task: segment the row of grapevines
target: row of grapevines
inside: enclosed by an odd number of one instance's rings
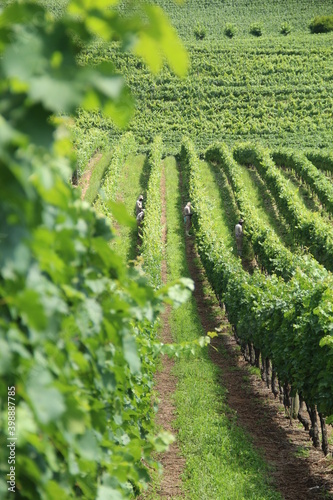
[[[255,165],[259,173],[266,183],[268,187],[275,197],[278,206],[281,212],[292,224],[293,230],[298,237],[301,243],[307,247],[317,260],[326,266],[328,270],[333,270],[333,231],[331,226],[323,221],[319,214],[312,212],[304,207],[298,200],[294,191],[291,189],[283,175],[275,165],[269,153],[269,151],[261,147],[250,144],[243,144],[234,149],[234,155],[237,161],[241,163]]]
[[[138,487],[146,481],[148,476],[142,459],[151,463],[150,453],[164,443],[151,434],[151,416],[153,412],[149,396],[152,382],[149,367],[152,354],[149,345],[143,345],[141,338],[150,338],[151,324],[162,307],[161,299],[133,269],[127,270],[108,245],[113,235],[106,219],[97,217],[95,211],[79,199],[79,194],[68,185],[68,170],[60,163],[49,164],[46,177],[44,162],[31,162],[29,157],[21,155],[19,177],[9,168],[1,169],[1,195],[2,203],[1,234],[7,236],[0,262],[0,290],[1,296],[0,345],[1,401],[7,401],[7,386],[16,386],[16,421],[18,430],[16,448],[16,484],[22,498],[71,498],[77,494],[91,500],[103,495],[113,499],[121,493],[123,498],[132,495],[134,486]],[[7,488],[4,475],[8,469],[4,410],[2,406],[0,461],[3,474],[0,480],[0,491],[3,498]]]
[[[94,203],[94,208],[100,213],[112,218],[110,211],[106,205],[106,202],[115,200],[119,177],[121,170],[121,168],[129,154],[130,154],[136,151],[136,144],[134,136],[130,133],[126,133],[121,138],[119,142],[114,146],[111,162],[106,169],[101,184],[102,191],[99,192]]]
[[[142,254],[144,261],[144,269],[148,277],[150,282],[155,289],[161,287],[161,266],[163,255],[162,230],[161,221],[162,206],[161,195],[161,177],[162,163],[163,145],[161,137],[157,136],[151,146],[149,155],[150,171],[150,175],[148,185],[147,200],[143,228],[143,233]]]
[[[205,154],[207,160],[217,162],[225,172],[231,185],[242,216],[246,219],[246,234],[250,238],[255,254],[259,257],[261,265],[270,273],[273,272],[281,276],[286,280],[290,279],[295,273],[297,267],[310,272],[314,265],[313,261],[309,266],[308,259],[304,259],[301,255],[294,254],[284,246],[272,228],[264,227],[256,210],[248,196],[237,165],[226,145],[220,144],[215,144],[208,148]],[[317,265],[318,268],[322,266]]]
[[[272,155],[273,161],[279,166],[287,167],[293,169],[311,188],[317,195],[320,201],[331,214],[333,214],[333,185],[321,171],[316,168],[313,164],[304,154],[290,150],[279,149],[278,151],[274,151]]]
[[[333,153],[331,152],[325,152],[327,153],[311,151],[306,153],[307,158],[319,169],[333,173]]]
[[[263,358],[269,358],[272,362],[274,372],[278,377],[281,384],[290,383],[310,407],[318,406],[319,412],[328,415],[333,413],[332,395],[333,357],[332,321],[333,299],[332,286],[333,280],[331,275],[322,275],[312,280],[298,269],[293,277],[287,282],[273,275],[268,279],[257,270],[251,275],[244,271],[240,261],[224,245],[211,212],[210,201],[204,190],[204,184],[200,176],[200,165],[192,143],[187,140],[182,145],[181,156],[183,167],[187,173],[190,197],[195,211],[193,218],[200,255],[210,281],[217,294],[225,304],[229,318],[243,342],[252,343],[256,349],[260,350]]]
[[[108,132],[97,125],[89,128],[85,123],[82,127],[82,122],[87,114],[82,111],[80,111],[77,118],[70,128],[73,139],[73,144],[76,154],[77,161],[76,162],[76,166],[77,176],[80,177],[84,171],[85,168],[88,163],[89,159],[93,156],[96,151],[104,151],[110,142]]]
[[[92,49],[86,57],[95,61],[114,61],[117,69],[123,73],[138,102],[138,107],[130,127],[140,144],[147,145],[155,135],[163,130],[163,140],[167,150],[178,150],[182,135],[189,134],[203,152],[212,141],[221,140],[229,144],[241,140],[252,140],[255,135],[264,144],[278,146],[292,144],[310,147],[329,147],[331,138],[329,125],[332,114],[332,86],[329,62],[332,56],[332,45],[329,39],[318,37],[310,40],[293,40],[292,48],[287,41],[266,41],[261,45],[243,42],[230,45],[220,42],[189,46],[192,65],[188,76],[183,80],[176,79],[166,68],[158,76],[150,74],[145,68],[143,62],[112,47],[100,45]],[[106,118],[102,119],[95,114],[89,125],[111,130],[111,134],[120,133]]]

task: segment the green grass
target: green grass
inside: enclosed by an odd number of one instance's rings
[[[248,370],[251,375],[254,375],[258,377],[259,378],[261,378],[261,373],[260,368],[258,368],[255,366],[250,366],[249,365]]]
[[[232,412],[226,404],[226,394],[219,381],[219,370],[210,360],[207,349],[202,349],[194,356],[183,356],[175,366],[174,371],[178,378],[178,383],[175,398],[178,414],[176,425],[179,430],[179,441],[182,453],[186,459],[186,467],[183,479],[184,488],[186,493],[185,497],[190,500],[251,499],[281,499],[280,495],[272,489],[269,483],[269,469],[251,445],[250,439],[238,425],[235,417],[231,418]],[[184,276],[189,276],[185,255],[184,231],[181,212],[182,204],[178,186],[178,177],[175,160],[168,157],[165,162],[166,166],[168,239],[167,244],[167,255],[169,278],[171,280]],[[170,320],[173,333],[176,341],[191,341],[204,334],[199,320],[195,302],[193,298],[187,303],[173,311]],[[229,232],[225,229],[226,238]]]
[[[117,195],[117,201],[124,203],[128,213],[135,217],[135,204],[139,194],[145,195],[145,190],[147,186],[147,182],[148,178],[146,156],[144,155],[130,155],[126,161],[119,179]],[[116,228],[118,236],[112,244],[112,248],[126,261],[130,261],[135,259],[137,255],[137,228],[133,229],[125,226],[121,226]]]
[[[112,158],[112,152],[104,153],[100,160],[94,165],[88,188],[85,195],[84,200],[91,204],[95,201],[97,195],[100,188],[104,173],[110,163]]]
[[[295,454],[296,457],[299,458],[308,458],[310,454],[310,450],[301,446],[299,446],[296,451]]]
[[[211,200],[214,200],[214,206],[213,215],[216,220],[220,232],[226,245],[232,247],[236,256],[237,254],[234,233],[234,229],[240,215],[238,207],[231,187],[226,176],[222,170],[209,163],[202,162],[201,166],[203,179]],[[245,237],[243,243],[243,261],[252,261],[254,254],[251,244]]]

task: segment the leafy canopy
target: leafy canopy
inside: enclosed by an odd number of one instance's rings
[[[171,437],[163,433],[157,436],[152,431],[153,406],[150,397],[155,359],[162,347],[154,341],[155,323],[165,300],[171,301],[175,290],[168,286],[156,293],[134,269],[128,269],[108,245],[113,236],[109,220],[97,216],[95,211],[80,199],[79,193],[68,184],[75,160],[66,123],[79,106],[89,109],[99,108],[121,126],[127,123],[134,105],[122,77],[115,73],[112,63],[84,66],[78,62],[84,49],[98,37],[107,42],[116,39],[141,55],[154,71],[160,67],[164,58],[179,75],[186,71],[187,59],[184,49],[160,8],[140,4],[134,16],[129,10],[129,22],[117,11],[117,0],[73,0],[56,16],[37,2],[15,1],[0,10],[0,193],[1,207],[0,232],[0,399],[7,401],[8,387],[15,386],[16,418],[16,493],[19,498],[128,498],[143,487],[149,478],[145,463],[157,467],[151,453],[165,448]],[[6,414],[1,407],[0,468],[8,472]],[[190,289],[189,282],[178,282],[176,291],[178,303],[186,298]],[[0,479],[0,497],[5,498],[7,487],[5,472]]]

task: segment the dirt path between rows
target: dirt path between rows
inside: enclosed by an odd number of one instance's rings
[[[267,387],[256,375],[249,375],[248,365],[240,354],[234,337],[229,334],[231,329],[216,300],[212,305],[212,297],[207,297],[204,292],[208,285],[204,270],[197,267],[198,256],[195,248],[194,237],[186,240],[186,254],[191,277],[196,285],[194,293],[202,325],[206,332],[212,331],[216,328],[221,329],[220,335],[211,341],[210,354],[212,361],[221,369],[221,384],[228,389],[227,401],[231,409],[236,412],[238,422],[252,437],[255,447],[260,450],[268,464],[272,466],[271,475],[276,486],[285,500],[306,500],[326,498],[333,498],[333,463],[332,458],[325,458],[322,452],[312,447],[308,433],[301,429],[295,420],[291,425],[289,420],[281,410],[281,406]],[[303,454],[308,456],[298,457],[294,454]]]
[[[172,423],[175,418],[175,408],[172,397],[176,389],[177,379],[172,373],[172,369],[175,361],[167,356],[163,356],[161,360],[161,366],[155,377],[155,388],[158,392],[159,402],[157,417],[157,424],[177,437],[177,431],[173,428]],[[167,500],[182,497],[181,480],[181,475],[185,466],[185,459],[181,456],[176,440],[163,455],[158,456],[159,461],[163,467],[163,474],[157,493],[158,497]],[[165,249],[167,238],[166,197],[165,174],[163,165],[161,184],[162,210],[161,218],[162,234],[162,239]],[[171,306],[167,306],[162,316],[162,327],[158,339],[164,343],[173,343],[170,325],[168,319],[171,312]],[[165,255],[162,264],[162,279],[163,283],[167,283],[167,264]]]

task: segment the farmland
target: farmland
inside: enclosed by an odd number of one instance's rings
[[[161,2],[186,44],[191,63],[188,75],[180,80],[166,67],[153,76],[135,56],[120,52],[117,45],[97,44],[88,51],[84,61],[113,61],[118,71],[123,75],[136,100],[136,110],[128,128],[137,139],[139,151],[145,152],[158,134],[162,137],[164,153],[174,155],[195,214],[193,218],[197,249],[215,295],[225,308],[245,358],[255,367],[260,368],[262,379],[277,397],[289,408],[293,407],[295,394],[299,395],[301,403],[295,414],[310,429],[313,445],[329,451],[329,440],[323,416],[331,413],[329,398],[323,394],[330,385],[332,356],[329,326],[325,318],[331,302],[332,270],[331,177],[326,174],[331,164],[333,102],[332,97],[333,66],[332,33],[316,36],[309,33],[309,18],[327,12],[329,3],[278,2],[273,14],[265,2],[222,2],[197,3],[191,0],[186,7],[169,2]],[[84,131],[85,123],[108,134],[112,143],[122,133],[100,114],[83,114],[80,123]],[[240,215],[246,220],[243,260],[237,259],[233,241],[233,226]],[[254,22],[262,27],[262,37],[250,36],[249,29]],[[234,25],[235,35],[230,39],[224,32],[227,23]],[[287,37],[281,34],[282,22],[290,23],[290,32]],[[211,216],[212,211],[220,212],[220,225],[216,225]],[[205,34],[196,40],[195,28]],[[199,156],[206,159],[207,164],[200,163]],[[218,186],[223,186],[223,195],[218,193]],[[215,199],[209,199],[207,194],[213,192]]]
[[[194,135],[198,148],[202,150],[215,140],[224,140],[231,144],[240,140],[257,140],[263,144],[272,146],[289,146],[311,148],[326,148],[330,147],[331,133],[328,125],[332,116],[332,36],[313,41],[308,34],[303,41],[295,40],[291,50],[290,39],[260,40],[260,47],[258,41],[246,40],[219,42],[204,42],[190,46],[192,64],[190,74],[185,80],[179,81],[166,70],[156,77],[141,68],[132,56],[124,56],[116,60],[120,71],[127,74],[128,82],[136,97],[138,105],[130,128],[144,146],[157,133],[163,133],[167,149],[175,153],[183,134]],[[91,118],[91,125],[99,126],[100,117]],[[102,120],[102,127],[106,129],[109,125]],[[108,54],[100,56],[102,60],[108,59]]]
[[[283,2],[277,2],[276,9],[268,15],[264,2],[251,2],[251,7],[244,2],[237,2],[237,7],[231,2],[223,2],[223,10],[220,2],[210,2],[199,22],[209,27],[204,40],[195,41],[193,16],[197,16],[197,2],[190,2],[187,7],[170,7],[170,14],[182,27],[180,31],[186,41],[191,63],[189,74],[184,80],[179,80],[166,68],[156,76],[151,75],[135,57],[117,52],[117,47],[99,46],[87,56],[97,60],[112,60],[120,72],[124,75],[137,100],[135,115],[130,127],[143,147],[158,133],[162,133],[167,150],[176,154],[183,135],[193,136],[196,145],[201,152],[213,141],[222,140],[230,144],[245,140],[254,140],[270,147],[281,146],[309,148],[331,148],[331,124],[333,110],[332,91],[333,58],[332,53],[332,33],[314,36],[309,33],[307,20],[311,19],[313,10],[324,12],[330,7],[330,2],[311,3],[305,7],[303,2]],[[89,124],[110,131],[111,136],[118,133],[110,123],[97,116],[90,117]],[[229,18],[238,26],[244,27],[231,40],[223,34],[225,24]],[[251,36],[247,30],[253,21],[260,23],[263,17],[264,34],[260,37]],[[281,35],[279,29],[282,19],[296,25],[288,36]],[[300,15],[295,18],[294,10]],[[278,7],[285,12],[280,13]]]
[[[17,440],[9,484],[19,498],[153,499],[159,498],[267,500],[333,498],[332,460],[333,386],[333,164],[332,141],[333,109],[333,32],[310,34],[309,23],[316,16],[333,15],[332,1],[279,0],[272,5],[266,0],[204,0],[141,2],[41,0],[32,5],[9,0],[0,12],[0,71],[3,102],[0,107],[1,201],[0,241],[4,243],[0,261],[0,371],[1,375],[0,496],[8,498],[6,440]],[[142,226],[135,221],[135,201],[142,193],[145,212]],[[242,252],[235,245],[235,223],[244,218]],[[183,207],[190,200],[192,213],[190,235],[185,233]],[[177,34],[156,4],[164,8]]]

